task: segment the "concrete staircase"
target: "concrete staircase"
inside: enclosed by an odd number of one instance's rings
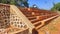
[[[39,33],[38,30],[42,27],[48,23],[46,22],[50,22],[49,21],[54,19],[59,16],[59,14],[55,12],[51,12],[44,10],[37,9],[33,8],[19,8],[24,15],[29,19],[27,20],[30,20],[34,27],[35,26],[34,30],[33,28],[32,30],[32,34],[38,34]]]

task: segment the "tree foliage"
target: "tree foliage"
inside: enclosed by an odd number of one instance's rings
[[[23,6],[22,5],[25,7],[29,7],[28,2],[28,0],[0,0],[0,3],[11,4],[19,6]]]
[[[58,10],[56,11],[60,11],[60,3],[58,3],[54,5],[51,9],[53,11]]]

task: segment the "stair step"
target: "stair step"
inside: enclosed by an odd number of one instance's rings
[[[37,17],[35,18],[37,19],[29,20],[34,23],[35,22],[41,21],[42,20],[47,19],[47,15],[45,18],[44,16],[46,15]]]
[[[41,22],[42,21],[39,21],[34,23],[32,24],[35,25]]]
[[[36,17],[28,17],[29,20],[36,19]]]
[[[34,27],[36,28],[34,29],[38,29],[44,25],[44,22],[39,22],[41,23]]]
[[[40,22],[43,24],[36,27],[36,29],[38,29],[42,26],[44,25],[44,23],[50,20],[56,18],[54,17],[58,17],[58,15],[54,16],[50,18],[40,21]]]
[[[44,20],[42,21],[46,21],[45,22],[55,18],[59,16],[60,15],[55,15],[57,16],[54,16]]]
[[[40,21],[38,24],[34,25],[36,27],[42,24],[41,23]]]
[[[32,23],[38,22],[40,20],[36,19],[30,20]]]

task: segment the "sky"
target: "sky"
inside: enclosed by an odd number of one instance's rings
[[[29,5],[30,7],[35,4],[41,9],[50,10],[53,6],[53,1],[55,4],[60,2],[60,0],[28,0]]]

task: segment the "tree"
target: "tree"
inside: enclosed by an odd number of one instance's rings
[[[28,0],[16,0],[18,6],[20,6],[29,7]]]
[[[60,3],[58,3],[54,5],[51,9],[53,11],[58,10],[56,11],[60,11]]]
[[[1,3],[7,3],[7,1],[5,0],[0,0]]]
[[[27,2],[23,2],[23,3],[25,7],[29,7],[29,4]]]
[[[9,5],[10,4],[16,5],[17,4],[16,0],[10,0],[10,1]]]
[[[28,2],[28,0],[0,0],[0,3],[11,4],[19,6],[29,7]]]

